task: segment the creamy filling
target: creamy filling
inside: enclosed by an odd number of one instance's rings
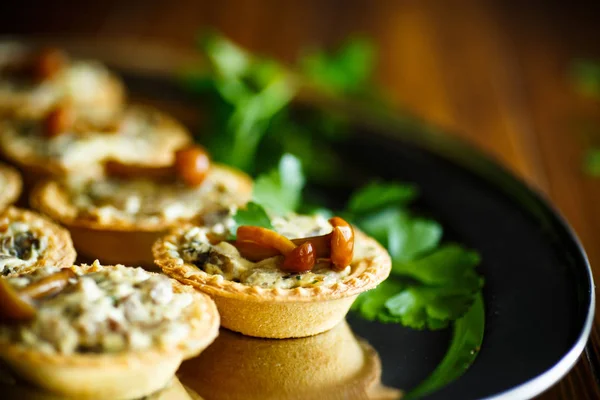
[[[46,250],[48,243],[47,238],[43,236],[38,236],[37,233],[31,231],[27,223],[20,222],[10,222],[0,234],[0,275],[7,275],[20,272],[24,268],[34,265],[41,257],[42,253]]]
[[[70,131],[49,139],[43,134],[44,125],[38,120],[25,119],[13,122],[10,129],[6,129],[3,136],[4,146],[10,146],[13,153],[31,157],[49,159],[57,162],[68,169],[83,168],[107,159],[113,158],[125,162],[141,162],[169,150],[162,147],[165,132],[160,127],[160,118],[158,114],[152,111],[137,109],[131,109],[124,115],[118,132],[108,133],[100,130],[80,132]],[[89,172],[84,170],[77,172]]]
[[[112,106],[108,104],[102,104],[105,98],[108,98],[107,91],[112,90],[108,85],[110,74],[107,69],[98,63],[90,62],[74,62],[62,73],[54,79],[39,83],[31,79],[0,74],[0,104],[6,106],[24,107],[30,110],[33,115],[39,115],[67,97],[76,105],[93,105],[98,99],[101,105]],[[101,107],[93,107],[81,111],[92,117],[106,117],[110,114]]]
[[[189,314],[185,310],[194,301],[190,293],[175,293],[169,278],[163,275],[151,274],[140,268],[118,266],[99,269],[71,280],[69,285],[56,296],[41,300],[37,305],[38,310],[35,319],[29,323],[16,325],[0,325],[0,336],[44,352],[68,354],[77,353],[113,353],[131,350],[140,350],[155,346],[166,348],[184,343],[190,332]],[[22,287],[57,270],[52,266],[18,278],[9,278],[9,282],[16,287]]]
[[[222,239],[227,238],[231,223],[220,224],[210,227],[194,227],[184,234],[178,246],[172,246],[170,255],[183,261],[194,265],[206,273],[220,275],[228,280],[251,286],[258,286],[264,288],[273,288],[290,289],[298,287],[330,286],[337,282],[341,281],[351,273],[351,266],[347,267],[341,271],[334,271],[328,262],[317,263],[311,271],[302,273],[290,273],[280,269],[284,258],[280,256],[270,258],[257,262],[252,262],[243,258],[234,246],[225,241],[212,245],[210,238],[218,237]],[[292,215],[285,218],[277,217],[272,219],[272,224],[277,232],[291,239],[313,236],[323,235],[331,232],[332,228],[326,219],[320,216],[304,216]]]
[[[117,220],[129,222],[139,220],[154,222],[166,220],[170,221],[193,218],[204,210],[225,209],[240,202],[240,197],[237,191],[230,188],[218,179],[209,175],[199,187],[189,187],[184,184],[176,182],[169,183],[152,181],[147,179],[110,179],[79,182],[71,182],[68,189],[71,196],[70,202],[78,209],[79,217],[106,222]]]

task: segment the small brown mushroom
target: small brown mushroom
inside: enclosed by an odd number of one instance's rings
[[[310,242],[306,242],[296,248],[286,255],[282,264],[281,269],[288,272],[299,273],[309,271],[314,267],[316,259],[314,248]]]
[[[36,311],[33,301],[46,297],[55,295],[62,291],[68,284],[70,279],[77,276],[71,269],[63,269],[55,273],[45,277],[19,290],[17,290],[10,285],[7,279],[0,279],[0,319],[6,320],[19,321],[29,320],[35,317]]]
[[[178,150],[175,154],[175,172],[180,179],[189,186],[197,186],[201,184],[208,174],[210,167],[210,159],[207,152],[201,147],[196,145]]]
[[[45,48],[40,50],[38,54],[35,56],[32,67],[33,77],[40,81],[48,80],[53,78],[59,74],[62,69],[64,69],[67,63],[67,57],[61,50],[54,48]]]
[[[138,164],[122,163],[116,160],[110,160],[106,162],[104,166],[106,175],[125,179],[142,178],[146,178],[157,181],[167,181],[179,179],[187,185],[192,187],[200,185],[207,176],[210,165],[210,160],[205,150],[198,146],[192,146],[176,151],[173,165],[169,166],[153,166]]]
[[[250,261],[255,262],[261,261],[265,259],[277,256],[281,254],[279,251],[272,247],[263,246],[253,242],[236,240],[231,242],[237,249],[242,257]]]
[[[50,111],[45,117],[43,122],[44,126],[44,134],[49,138],[53,138],[65,133],[73,126],[75,118],[74,117],[74,112],[71,106],[65,104],[61,104]]]
[[[6,279],[0,278],[0,319],[4,320],[21,321],[32,319],[36,315],[36,310],[32,303],[25,298],[16,290],[10,285]]]
[[[291,240],[280,234],[272,230],[261,227],[253,226],[240,226],[237,230],[236,236],[237,236],[236,242],[251,242],[263,247],[272,248],[280,252],[280,254],[286,255],[297,247]]]
[[[335,270],[341,270],[352,263],[354,247],[354,232],[352,226],[347,222],[341,218],[337,217],[333,217],[329,221],[333,228],[331,235],[331,261]]]
[[[164,180],[169,180],[173,178],[174,174],[174,170],[172,166],[166,166],[158,167],[136,164],[132,164],[122,163],[116,160],[110,160],[104,163],[104,167],[105,173],[109,176],[123,179],[146,178],[157,181]]]
[[[352,262],[354,250],[354,232],[352,226],[341,218],[335,217],[328,220],[333,227],[332,232],[324,235],[294,239],[290,240],[275,232],[265,228],[246,226],[238,227],[237,239],[233,244],[244,258],[255,262],[281,254],[285,255],[295,249],[308,243],[311,245],[311,253],[316,260],[323,259],[330,260],[335,270],[342,270]],[[242,234],[240,237],[240,229]]]
[[[19,295],[35,300],[54,295],[62,291],[69,283],[69,279],[74,278],[77,276],[72,270],[66,268],[47,276],[25,287],[19,291]]]

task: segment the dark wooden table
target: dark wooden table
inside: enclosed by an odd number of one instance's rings
[[[575,57],[600,57],[599,25],[600,9],[598,2],[470,0],[458,1],[341,0],[255,1],[232,0],[210,1],[178,0],[117,1],[99,0],[94,2],[24,1],[14,4],[0,3],[0,33],[24,35],[46,34],[93,39],[127,39],[131,41],[163,43],[174,49],[189,50],[199,26],[213,26],[248,48],[291,61],[300,49],[309,45],[334,45],[351,33],[365,33],[379,45],[380,59],[377,75],[397,104],[471,142],[548,195],[567,217],[582,239],[598,277],[600,273],[600,182],[581,173],[581,160],[589,143],[600,138],[600,104],[577,95],[568,78],[569,66]],[[584,355],[567,377],[539,398],[546,399],[600,399],[600,391],[592,372],[592,362]],[[597,318],[588,352],[589,358],[597,361],[600,341]],[[580,121],[596,121],[596,137],[581,132]]]

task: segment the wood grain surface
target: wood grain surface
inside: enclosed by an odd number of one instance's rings
[[[592,138],[581,131],[581,120],[595,127],[596,143],[600,137],[600,105],[577,95],[567,76],[572,59],[583,57],[600,58],[599,22],[600,2],[457,0],[408,1],[378,0],[305,0],[289,1],[267,0],[255,1],[233,0],[209,1],[173,0],[69,2],[56,0],[52,2],[32,1],[0,4],[0,34],[65,36],[92,40],[126,39],[132,42],[165,44],[174,50],[190,50],[199,27],[215,27],[249,49],[290,61],[305,47],[334,45],[353,32],[368,35],[377,44],[380,54],[377,76],[396,104],[474,144],[549,196],[576,229],[586,248],[596,275],[600,275],[600,181],[586,176],[581,171],[581,159]],[[597,318],[588,352],[562,381],[539,398],[546,399],[600,399],[600,392],[591,368],[598,359],[600,340]]]

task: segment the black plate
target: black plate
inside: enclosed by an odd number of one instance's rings
[[[325,102],[317,106],[344,108],[354,122],[354,138],[340,150],[359,184],[373,177],[414,182],[421,188],[420,207],[444,224],[446,235],[478,251],[484,259],[480,269],[486,280],[484,291],[486,319],[485,337],[477,360],[461,378],[425,398],[430,399],[524,399],[533,397],[557,382],[574,364],[584,349],[591,329],[595,306],[592,275],[585,253],[574,233],[556,211],[543,198],[505,170],[468,146],[409,119],[383,114],[379,111]],[[382,367],[383,385],[409,391],[430,374],[446,352],[451,335],[449,331],[421,332],[394,325],[383,325],[362,320],[350,315],[348,320],[355,334],[367,340],[378,352]],[[149,74],[150,66],[119,69],[134,99],[158,100],[159,104],[174,105],[173,109],[195,110],[194,100],[173,81],[159,74]],[[338,202],[346,196],[345,190],[320,188],[327,201]],[[114,66],[128,65],[127,60],[119,59]],[[104,59],[93,49],[84,52]]]
[[[376,177],[414,182],[420,187],[423,208],[440,220],[452,237],[479,251],[483,260],[480,270],[486,279],[485,291],[486,331],[480,354],[469,370],[458,380],[426,398],[431,399],[524,399],[533,397],[557,382],[574,364],[584,349],[591,329],[595,306],[592,274],[585,253],[575,234],[559,214],[547,201],[501,167],[466,145],[405,118],[382,115],[378,111],[349,107],[348,113],[354,122],[355,136],[341,151],[358,176],[357,181],[370,177]],[[380,354],[383,369],[382,382],[388,386],[409,390],[430,374],[447,350],[450,331],[420,332],[394,325],[384,325],[359,319],[350,315],[348,321],[356,334],[366,339]],[[130,89],[142,96],[155,96],[189,104],[190,99],[173,82],[155,77],[124,74]],[[335,202],[345,194],[325,189],[325,194]],[[319,107],[333,106],[326,102]]]

